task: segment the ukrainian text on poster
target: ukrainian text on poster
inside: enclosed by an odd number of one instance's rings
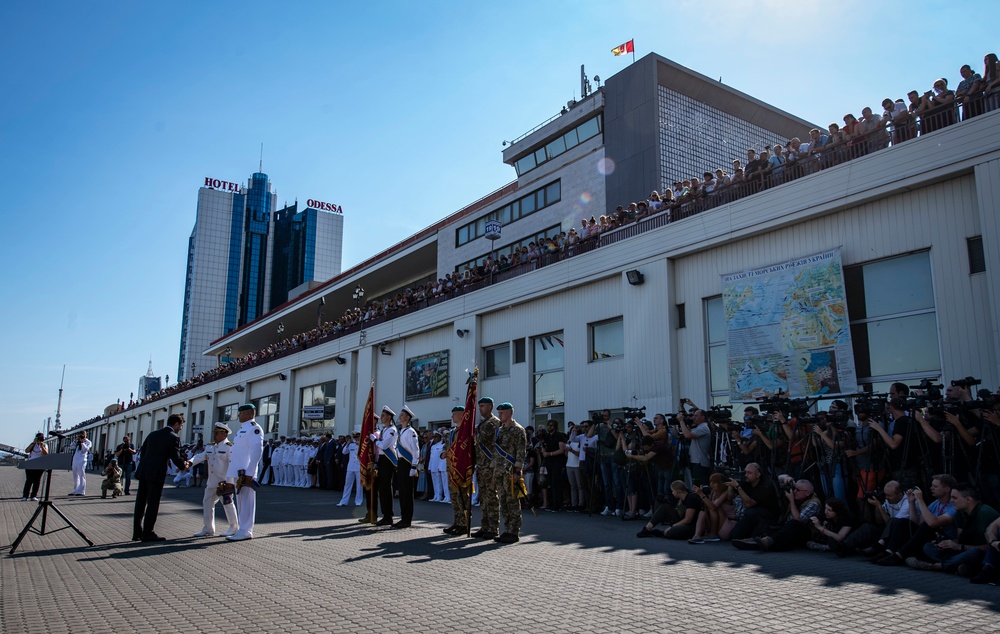
[[[735,402],[776,395],[780,391],[794,398],[857,392],[857,386],[840,251],[837,249],[784,263],[722,276],[723,302],[727,333],[730,399]]]

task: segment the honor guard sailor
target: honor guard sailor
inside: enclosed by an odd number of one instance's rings
[[[226,473],[226,479],[233,478],[236,484],[239,530],[233,535],[227,537],[231,542],[252,539],[255,517],[256,490],[260,487],[254,477],[258,470],[263,450],[263,430],[254,420],[256,409],[253,404],[244,404],[238,408],[238,417],[241,424],[234,438],[229,467]]]
[[[397,441],[398,433],[394,424],[395,412],[385,405],[380,414],[380,421],[383,428],[377,433],[371,434],[369,438],[375,443],[377,468],[376,481],[377,500],[381,509],[382,517],[376,524],[382,526],[391,526],[393,522],[393,481],[397,463]]]
[[[208,472],[203,500],[203,509],[204,521],[202,530],[194,534],[195,537],[206,536],[214,536],[216,532],[215,521],[215,507],[220,500],[228,523],[228,528],[220,534],[225,537],[235,535],[239,528],[236,509],[234,504],[235,490],[235,478],[227,478],[233,444],[228,439],[231,429],[224,423],[218,422],[213,425],[213,442],[205,446],[205,450],[191,459],[192,465],[207,463]]]
[[[408,407],[404,405],[399,415],[400,428],[397,447],[398,464],[396,470],[401,520],[392,525],[392,529],[403,529],[411,526],[413,511],[413,500],[415,481],[417,474],[416,466],[419,455],[419,442],[416,431],[412,428],[411,424],[414,414]]]
[[[476,428],[476,480],[479,490],[479,499],[482,516],[480,529],[472,533],[473,537],[484,539],[493,539],[498,536],[499,526],[499,498],[497,484],[494,480],[494,456],[495,435],[500,423],[499,419],[493,414],[494,400],[489,397],[483,397],[477,402],[482,420]]]

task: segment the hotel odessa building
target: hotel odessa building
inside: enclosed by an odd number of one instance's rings
[[[1000,112],[993,111],[895,144],[885,135],[853,154],[827,155],[796,177],[704,200],[615,229],[553,261],[500,272],[492,279],[356,324],[293,351],[87,425],[115,442],[128,430],[141,438],[173,412],[223,421],[242,402],[256,402],[268,435],[349,433],[360,420],[372,379],[377,404],[411,405],[422,428],[446,421],[465,392],[466,369],[481,368],[480,393],[513,404],[521,424],[585,420],[599,409],[646,406],[648,415],[676,411],[679,398],[690,398],[701,406],[729,402],[741,386],[740,372],[765,370],[754,362],[732,363],[766,338],[736,337],[728,299],[741,278],[763,280],[785,267],[807,262],[835,262],[838,302],[818,305],[822,324],[840,324],[851,337],[797,359],[810,380],[831,380],[809,364],[827,358],[842,383],[827,392],[884,391],[890,381],[976,376],[991,388],[1000,383],[1000,216]],[[268,311],[240,312],[224,282],[245,280],[245,244],[232,247],[234,193],[202,189],[199,209],[220,206],[212,254],[200,253],[201,225],[193,236],[186,323],[209,314],[217,329],[185,338],[187,355],[245,357],[287,336],[315,328],[319,314],[332,321],[354,306],[353,290],[362,285],[366,301],[384,299],[461,271],[495,249],[498,255],[569,229],[668,187],[672,181],[746,160],[746,149],[807,135],[814,125],[652,53],[608,79],[605,85],[503,149],[516,179],[287,303]],[[415,394],[409,384],[415,368],[437,367],[431,392]],[[211,289],[192,282],[200,266],[212,266],[221,282]],[[490,219],[503,222],[502,236],[493,246],[483,235]],[[769,297],[771,310],[788,303],[781,293]],[[796,332],[814,336],[804,324]],[[842,104],[856,111],[867,104]]]
[[[258,318],[267,311],[286,302],[291,291],[310,282],[323,282],[338,274],[341,268],[343,218],[335,206],[311,201],[325,210],[308,207],[299,212],[297,203],[277,211],[277,197],[266,174],[258,172],[251,175],[245,187],[235,183],[208,178],[199,190],[195,225],[189,240],[177,381],[189,378],[194,364],[194,374],[217,367],[220,356],[226,362],[225,355],[203,355],[211,342]]]

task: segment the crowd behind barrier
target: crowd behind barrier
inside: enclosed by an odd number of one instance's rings
[[[543,266],[594,250],[755,194],[768,189],[850,161],[1000,108],[1000,63],[995,53],[986,54],[981,76],[967,64],[960,69],[962,79],[952,92],[945,78],[935,79],[930,90],[908,92],[908,105],[902,98],[882,100],[883,115],[876,114],[867,106],[862,109],[860,118],[849,113],[843,117],[844,124],[831,123],[826,131],[809,130],[806,142],[797,137],[769,148],[748,148],[745,160],[734,157],[731,173],[720,167],[709,168],[700,176],[693,176],[653,192],[646,198],[618,206],[612,213],[581,219],[581,226],[516,249],[495,259],[490,254],[436,281],[367,302],[364,307],[348,308],[340,318],[234,359],[137,400],[120,401],[116,414],[156,401],[374,325],[535,270]],[[101,414],[72,427],[76,430],[106,418]]]

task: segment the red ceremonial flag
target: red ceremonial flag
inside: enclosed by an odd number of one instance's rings
[[[460,491],[467,491],[471,488],[474,465],[475,425],[477,408],[477,388],[478,368],[470,377],[468,384],[467,396],[461,425],[456,433],[452,443],[447,452],[448,475],[450,482],[453,482]]]
[[[374,460],[375,450],[374,443],[369,436],[374,433],[376,421],[374,414],[374,383],[371,388],[363,414],[360,443],[358,449],[358,457],[361,468],[361,480],[363,488],[371,490],[374,482]]]
[[[634,39],[630,39],[629,41],[619,46],[612,49],[612,53],[616,56],[618,56],[630,53],[634,53]]]

